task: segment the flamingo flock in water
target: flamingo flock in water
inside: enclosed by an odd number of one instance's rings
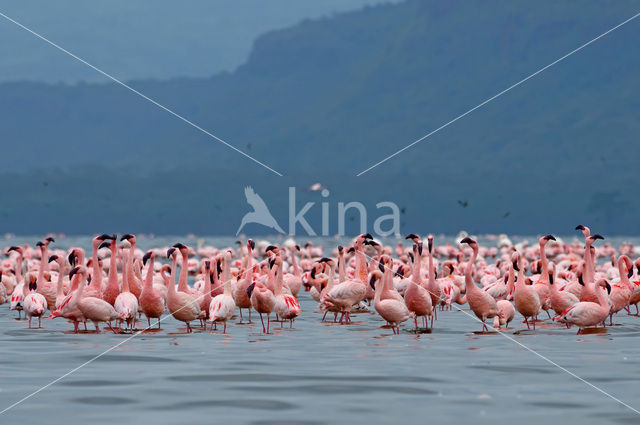
[[[471,237],[460,237],[456,242],[437,245],[430,234],[425,240],[415,234],[410,234],[395,246],[385,246],[367,234],[357,236],[349,246],[339,246],[330,252],[308,242],[303,248],[290,239],[278,246],[250,239],[234,249],[203,246],[194,249],[181,243],[144,252],[137,248],[135,235],[102,234],[93,238],[90,258],[79,246],[67,250],[53,249],[54,238],[48,237],[33,246],[11,246],[3,249],[5,257],[0,266],[0,304],[8,303],[21,319],[23,311],[31,329],[34,317],[42,327],[42,318],[64,318],[73,325],[75,333],[92,321],[97,334],[105,324],[114,332],[134,332],[143,316],[148,320],[146,330],[161,326],[161,321],[170,317],[185,324],[187,333],[193,332],[192,322],[202,329],[227,331],[227,323],[238,315],[241,322],[257,313],[264,333],[269,333],[273,321],[293,327],[296,318],[302,314],[298,298],[305,291],[317,304],[318,320],[347,325],[352,323],[352,314],[375,311],[396,334],[405,321],[412,321],[414,331],[428,331],[436,326],[439,312],[456,309],[471,313],[481,322],[483,332],[489,332],[488,324],[498,331],[506,330],[519,313],[527,329],[535,329],[540,322],[561,323],[558,328],[577,326],[579,334],[588,328],[613,325],[613,317],[624,310],[629,315],[633,305],[637,316],[640,299],[640,251],[626,242],[616,249],[587,227],[580,225],[575,228],[583,233],[584,243],[566,243],[551,235],[541,236],[537,245],[515,244],[505,235],[499,236],[496,247],[482,247]]]

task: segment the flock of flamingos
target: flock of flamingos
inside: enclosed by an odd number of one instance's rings
[[[220,325],[225,334],[227,322],[239,312],[240,320],[251,319],[252,310],[258,313],[264,333],[269,333],[272,320],[291,325],[302,312],[297,298],[303,287],[317,303],[322,319],[347,324],[351,322],[351,315],[372,307],[396,334],[402,324],[411,320],[416,330],[434,328],[439,311],[467,305],[488,333],[487,319],[497,330],[507,326],[520,313],[527,328],[535,328],[539,318],[578,327],[580,334],[585,328],[612,325],[614,315],[635,305],[637,315],[640,298],[640,259],[633,245],[623,243],[617,250],[609,244],[594,246],[602,237],[581,224],[575,228],[584,234],[585,243],[563,243],[551,235],[540,237],[538,246],[514,246],[506,236],[498,241],[497,247],[483,247],[467,236],[455,244],[435,245],[432,235],[425,240],[411,233],[406,238],[412,245],[383,246],[368,234],[359,235],[349,246],[339,246],[329,254],[309,243],[304,247],[291,243],[275,246],[249,240],[236,249],[207,247],[193,249],[180,243],[144,252],[136,248],[136,236],[129,234],[121,236],[103,234],[92,239],[92,255],[87,259],[83,248],[72,248],[67,251],[53,249],[54,239],[49,237],[33,246],[6,246],[0,270],[0,305],[9,301],[11,310],[25,313],[31,327],[35,317],[40,327],[48,309],[50,318],[62,318],[72,323],[76,332],[89,321],[95,325],[96,333],[104,323],[115,332],[135,331],[138,320],[146,316],[149,329],[159,325],[165,312],[186,325],[187,332],[192,332],[192,321],[206,329],[209,321],[212,330]],[[196,277],[192,287],[188,282],[189,274]]]

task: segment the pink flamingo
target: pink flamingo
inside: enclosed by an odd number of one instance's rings
[[[618,269],[620,278],[619,282],[613,285],[610,291],[609,298],[611,303],[610,312],[610,325],[613,325],[612,319],[613,315],[629,305],[633,291],[633,286],[629,280],[629,277],[633,275],[633,264],[627,255],[621,255],[617,262]]]
[[[77,291],[76,298],[77,306],[85,318],[93,322],[96,329],[96,333],[100,333],[100,324],[106,322],[111,330],[115,333],[115,331],[112,327],[110,322],[119,318],[119,315],[112,305],[100,298],[94,297],[83,296],[83,292],[86,285],[80,284]],[[86,269],[83,267],[76,267],[71,271],[71,275],[78,273],[84,276],[86,275]]]
[[[23,286],[23,293],[24,297],[23,306],[24,311],[29,321],[29,328],[31,328],[31,320],[33,316],[38,317],[38,328],[41,328],[41,318],[47,308],[47,302],[45,298],[42,294],[36,292],[37,288],[37,279],[35,275],[31,273],[29,273]]]
[[[165,301],[163,296],[154,289],[153,282],[155,259],[154,251],[148,251],[144,256],[142,261],[145,266],[148,260],[149,263],[144,284],[139,300],[140,308],[147,318],[148,320],[148,328],[151,328],[151,318],[157,318],[158,329],[160,329],[160,318],[165,310]]]
[[[213,331],[213,325],[223,321],[224,326],[223,333],[226,333],[227,321],[231,319],[235,312],[236,304],[232,295],[231,282],[231,278],[228,278],[223,282],[224,292],[210,300],[210,304],[208,308],[209,320],[212,324],[211,327]],[[230,268],[231,256],[227,250],[222,259],[223,276],[229,275],[228,269]]]
[[[554,317],[554,321],[565,323],[569,325],[576,325],[580,328],[577,334],[582,334],[584,329],[588,327],[592,327],[604,322],[609,314],[610,309],[607,297],[602,290],[597,290],[595,295],[599,298],[597,303],[586,301],[580,302],[571,307],[558,316]],[[607,289],[607,293],[611,292],[611,287],[605,279],[601,279],[597,282],[596,287],[602,287]]]
[[[175,280],[166,274],[167,271],[171,272],[171,267],[167,265],[163,265],[161,269],[161,275],[168,289],[167,300],[167,306],[170,312],[175,319],[183,322],[186,324],[188,333],[193,332],[189,322],[200,318],[202,313],[196,297],[190,294],[176,290],[175,285]],[[174,248],[170,248],[167,256],[170,258]]]
[[[252,280],[253,260],[253,251],[255,248],[255,243],[252,239],[248,239],[247,244],[247,265],[241,279],[236,286],[233,293],[234,301],[240,312],[240,321],[243,322],[242,309],[247,309],[249,316],[249,322],[251,322],[251,308],[252,306],[250,298],[247,292],[247,288],[251,285]]]
[[[478,246],[477,242],[467,236],[459,242],[467,244],[472,248],[473,254],[467,265],[465,273],[465,280],[466,296],[470,307],[474,314],[483,322],[483,331],[488,331],[486,324],[486,319],[494,317],[499,314],[498,308],[495,300],[492,296],[478,288],[472,279],[472,269],[478,254]]]
[[[71,287],[67,295],[58,307],[50,314],[49,318],[63,317],[73,322],[74,326],[74,332],[78,332],[79,323],[81,322],[85,323],[85,330],[86,328],[86,321],[84,316],[78,307],[77,303],[78,299],[78,289],[81,284],[84,285],[84,279],[81,283],[80,278],[84,278],[85,274],[79,273],[77,269],[74,273],[69,272],[69,278],[72,279]]]
[[[530,328],[528,318],[532,318],[533,328],[535,331],[535,320],[541,309],[541,303],[538,294],[533,287],[525,284],[524,269],[522,262],[522,256],[519,255],[517,260],[513,265],[518,272],[518,276],[516,281],[514,298],[515,302],[515,306],[519,313],[523,316],[528,328]]]
[[[504,324],[507,329],[509,324],[515,316],[515,308],[511,302],[507,300],[498,300],[496,303],[499,311],[498,315],[494,317],[494,328],[500,329]]]
[[[386,287],[388,289],[388,283],[392,278],[392,270],[389,266],[384,266],[384,274],[377,270],[372,273],[370,283],[371,287],[375,289],[374,302],[374,307],[378,314],[391,325],[394,334],[400,334],[400,324],[411,318],[411,314],[404,303],[391,297],[384,299],[382,297]],[[378,281],[376,285],[376,280]]]
[[[282,269],[282,258],[278,255],[275,260],[276,274],[275,292],[274,293],[276,300],[274,307],[276,314],[281,321],[281,328],[283,325],[283,320],[290,320],[290,327],[292,327],[294,319],[301,314],[301,308],[295,296],[283,293],[282,289],[283,285],[283,277],[284,273]]]
[[[269,333],[270,315],[275,306],[276,300],[275,295],[270,291],[266,285],[259,281],[256,281],[247,287],[247,293],[251,299],[252,307],[259,313],[263,328],[263,333]],[[267,314],[267,327],[265,328],[262,314]],[[270,277],[273,276],[274,271],[273,268],[270,272]]]
[[[414,270],[412,274],[411,279],[405,291],[404,298],[405,303],[409,311],[412,315],[414,319],[415,329],[418,330],[418,317],[423,317],[426,326],[426,318],[433,314],[433,310],[432,299],[427,289],[423,287],[421,276],[422,243],[413,245],[413,254],[415,259],[414,266]]]
[[[549,281],[549,266],[545,248],[548,241],[550,240],[557,241],[553,235],[547,235],[539,238],[539,246],[541,261],[541,271],[539,279],[533,284],[533,288],[537,293],[541,303],[541,307],[547,314],[550,319],[551,317],[548,310],[551,309]]]
[[[365,282],[368,275],[365,256],[363,252],[364,241],[372,236],[365,234],[357,237],[354,245],[354,249],[356,257],[356,272],[357,274],[355,279],[348,279],[334,286],[331,291],[327,292],[325,299],[323,303],[328,310],[336,306],[341,312],[340,324],[346,317],[346,323],[350,322],[350,311],[354,305],[365,299],[367,292],[367,285]]]
[[[135,327],[136,317],[139,306],[137,297],[130,291],[130,282],[129,275],[131,272],[128,267],[125,267],[123,273],[123,279],[122,292],[117,297],[114,304],[114,308],[118,312],[120,321],[126,321],[127,327],[132,329]],[[134,256],[132,251],[130,248],[129,257]]]

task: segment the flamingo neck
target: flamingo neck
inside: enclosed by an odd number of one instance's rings
[[[472,268],[477,256],[477,248],[474,247],[472,256],[466,268],[465,273],[465,284],[467,293],[477,291],[479,290],[473,281],[472,276]]]
[[[149,261],[149,265],[145,279],[145,289],[148,290],[152,290],[153,288],[153,284],[152,286],[153,281],[154,265],[154,258],[152,255]]]

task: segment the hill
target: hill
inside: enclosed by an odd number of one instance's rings
[[[330,202],[363,201],[375,212],[375,202],[392,201],[403,207],[403,229],[450,233],[462,227],[475,231],[564,232],[579,222],[590,222],[602,233],[639,233],[640,227],[632,212],[640,202],[628,195],[637,181],[634,166],[640,156],[638,109],[639,56],[631,54],[640,33],[639,22],[632,22],[361,177],[357,173],[636,13],[633,2],[596,2],[537,4],[526,2],[412,2],[372,7],[267,33],[257,40],[247,62],[235,71],[207,78],[164,81],[132,81],[131,85],[284,174],[281,179],[115,84],[56,85],[17,83],[0,85],[0,124],[9,148],[3,149],[0,165],[5,173],[2,200],[5,217],[1,229],[96,231],[98,216],[110,216],[109,225],[159,232],[232,233],[247,209],[241,187],[252,184],[269,202],[275,216],[286,222],[288,185],[298,186],[299,202],[322,201],[318,193],[301,190],[317,180],[331,188]]]

